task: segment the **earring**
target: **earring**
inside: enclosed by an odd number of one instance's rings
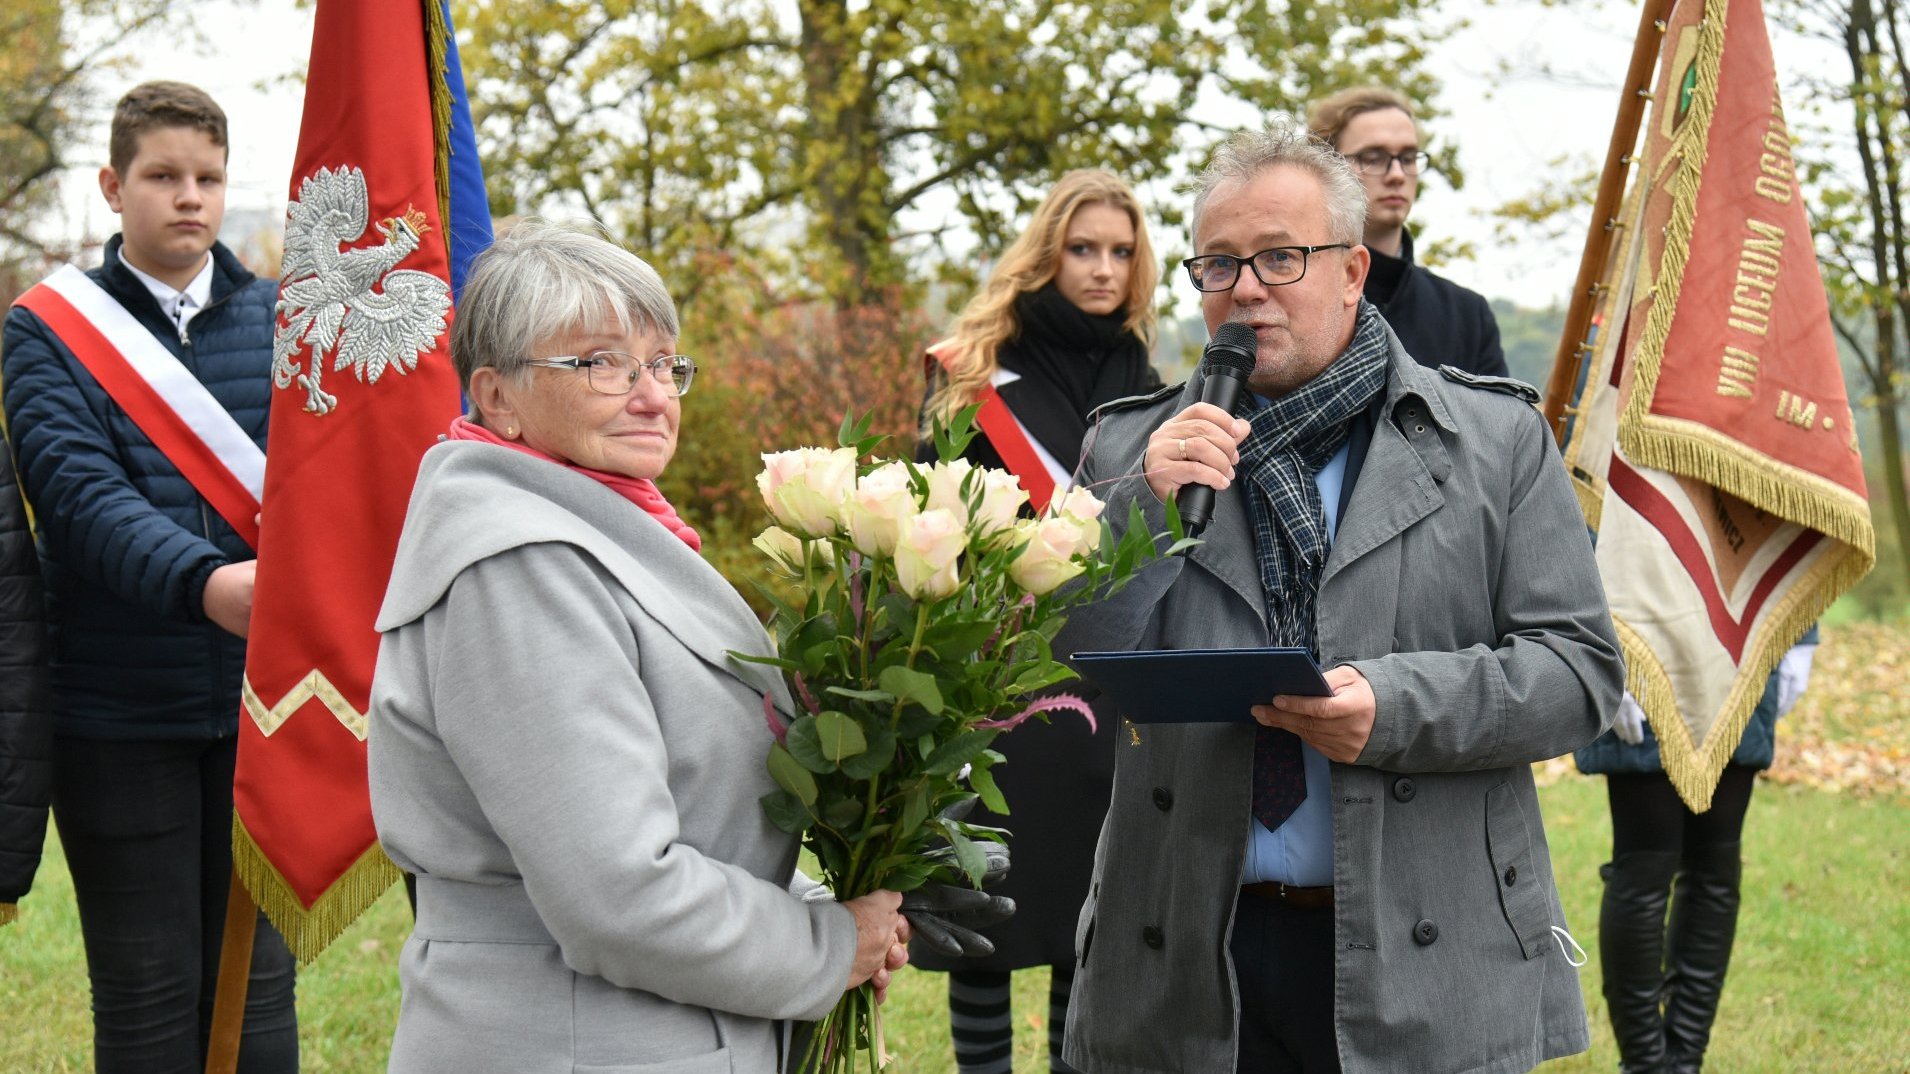
[[[517,436],[517,430],[516,426],[512,425],[507,427],[504,434],[505,438],[514,440]]]

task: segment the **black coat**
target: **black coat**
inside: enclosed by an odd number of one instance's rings
[[[51,785],[52,734],[47,699],[41,582],[33,541],[10,458],[0,462],[0,923],[12,915],[11,907],[29,892],[44,844]],[[0,435],[0,452],[5,450],[5,438]]]
[[[911,965],[921,969],[1003,971],[1040,966],[1073,965],[1074,933],[1090,879],[1097,840],[1112,790],[1117,718],[1111,705],[1097,708],[1098,731],[1073,712],[1054,712],[1051,724],[1034,717],[997,739],[994,746],[1007,760],[991,771],[1012,812],[1001,817],[979,807],[969,820],[1010,830],[1010,875],[989,890],[1016,900],[1014,917],[983,932],[997,945],[992,957],[966,959],[943,956],[919,942],[911,945]],[[1040,430],[1057,425],[1029,412],[1029,400],[1050,397],[1031,382],[1040,365],[1015,354],[1019,338],[1002,345],[1003,365],[1027,369],[1023,379],[999,388],[1004,405],[1040,438]],[[976,435],[963,454],[973,465],[1007,469],[986,435]],[[1160,384],[1151,366],[1142,366],[1126,383],[1120,394],[1146,393]],[[1060,458],[1074,454],[1063,444],[1044,444]],[[932,444],[917,453],[922,462],[934,460]],[[1080,691],[1079,683],[1065,683],[1056,692]]]
[[[1424,366],[1451,365],[1471,373],[1500,377],[1509,375],[1494,314],[1485,298],[1414,263],[1411,232],[1402,234],[1401,257],[1395,258],[1368,248],[1374,262],[1364,285],[1364,296],[1378,308],[1408,354]]]
[[[51,644],[50,670],[58,734],[97,739],[208,739],[236,734],[246,644],[207,620],[203,606],[204,585],[214,568],[253,557],[253,552],[34,313],[16,306],[6,320],[4,332],[4,402],[21,481],[39,522]],[[213,282],[208,306],[189,323],[190,341],[184,343],[150,291],[120,262],[117,236],[90,276],[172,352],[258,445],[264,446],[270,400],[276,281],[255,278],[221,245],[215,245]]]

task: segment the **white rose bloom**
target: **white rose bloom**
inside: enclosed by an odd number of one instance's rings
[[[887,556],[893,554],[902,525],[918,511],[907,467],[899,462],[890,462],[862,477],[850,493],[844,509],[845,526],[855,547],[866,555]]]
[[[764,469],[758,476],[758,486],[773,520],[804,538],[830,537],[839,530],[844,501],[855,480],[855,452],[851,449],[802,448],[763,455]]]
[[[1024,524],[1018,531],[1025,547],[1009,566],[1010,577],[1026,591],[1037,596],[1045,595],[1084,570],[1084,566],[1075,560],[1078,555],[1087,550],[1083,540],[1083,525],[1070,518],[1056,517]]]
[[[957,459],[944,463],[938,463],[925,468],[928,482],[928,493],[925,508],[946,510],[954,515],[960,525],[965,529],[969,522],[969,510],[962,494],[962,484],[974,467],[966,459]]]
[[[949,510],[937,508],[912,515],[903,526],[894,553],[899,584],[905,593],[917,600],[941,599],[955,592],[960,586],[959,562],[966,545],[966,530],[957,517]]]

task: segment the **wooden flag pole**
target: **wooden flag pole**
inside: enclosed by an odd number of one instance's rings
[[[1645,0],[1641,7],[1640,20],[1590,224],[1557,355],[1547,384],[1542,413],[1562,444],[1566,400],[1575,387],[1588,345],[1586,338],[1595,307],[1598,278],[1606,263],[1618,224],[1616,217],[1647,101],[1651,98],[1650,80],[1661,48],[1661,38],[1676,0]]]
[[[251,962],[259,909],[234,868],[231,878],[205,1070],[205,1074],[235,1074],[243,1028]]]

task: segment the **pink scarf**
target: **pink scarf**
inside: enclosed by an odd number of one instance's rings
[[[511,449],[533,457],[561,465],[595,480],[618,493],[653,517],[695,551],[701,552],[701,538],[675,511],[653,481],[605,472],[568,463],[516,441],[506,439],[460,416],[452,422],[447,435],[448,439],[483,442]]]

